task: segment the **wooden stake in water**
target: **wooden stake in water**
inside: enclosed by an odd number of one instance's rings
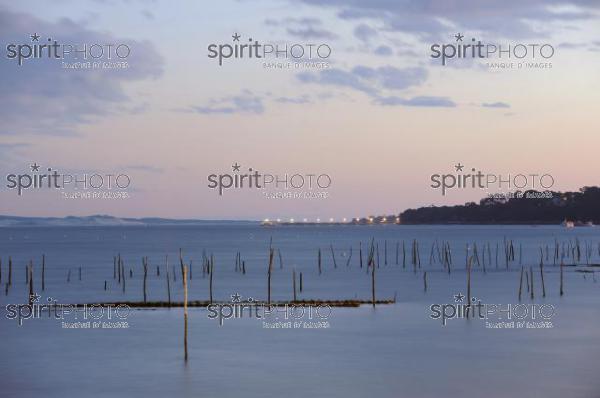
[[[147,257],[143,257],[143,293],[144,303],[148,302],[147,301],[147,290],[146,292],[147,286],[147,282],[148,264]]]
[[[168,306],[171,307],[171,297],[170,282],[169,269],[168,258],[168,254],[166,257],[166,278],[167,284],[168,302]]]
[[[42,273],[41,277],[42,289],[43,292],[45,289],[45,254],[43,254],[42,257]]]
[[[292,275],[293,279],[293,301],[295,302],[297,301],[296,286],[296,272],[294,267]]]
[[[472,256],[470,256],[467,265],[467,306],[471,306],[471,272],[472,260]]]
[[[273,262],[274,250],[272,247],[270,250],[269,257],[268,272],[267,276],[268,288],[267,303],[270,307],[271,299],[271,282],[272,268]]]
[[[12,286],[12,260],[10,256],[9,257],[9,263],[8,280],[8,286]]]
[[[321,261],[322,257],[321,253],[321,249],[319,247],[318,252],[318,267],[319,275],[323,274],[322,273],[322,268]]]
[[[384,265],[388,266],[387,265],[388,263],[387,260],[387,240],[384,240]]]
[[[560,296],[563,296],[564,293],[563,288],[563,268],[564,264],[561,260],[560,267]]]
[[[29,304],[31,305],[33,302],[34,289],[33,284],[33,264],[30,260],[29,271]]]
[[[531,283],[530,291],[530,295],[531,299],[534,299],[534,285],[533,274],[533,270],[531,266],[530,267],[530,285]]]
[[[183,272],[184,264],[182,256],[182,250],[180,247],[179,251],[179,255],[180,263],[181,274],[183,275]],[[183,281],[182,282],[183,284]]]
[[[540,265],[540,273],[542,289],[542,297],[545,297],[546,295],[544,279],[543,264],[543,262],[541,262]]]
[[[522,293],[523,275],[524,271],[524,267],[522,266],[521,265],[520,280],[519,284],[518,297],[519,301],[521,301]]]
[[[281,251],[280,249],[277,249],[280,266],[280,269],[283,269],[283,263]]]
[[[331,252],[334,265],[334,268],[337,268],[336,257],[335,259],[335,254],[334,250],[333,245],[330,245],[330,248]]]
[[[359,263],[361,270],[363,267],[363,261],[362,246],[362,242],[359,242]]]
[[[122,292],[125,293],[126,285],[125,273],[125,269],[124,265],[121,266],[122,276],[121,275],[122,283]]]
[[[375,308],[375,303],[376,299],[375,292],[375,271],[376,267],[374,263],[373,257],[371,257],[371,260],[369,264],[370,265],[372,269],[371,276],[372,304],[373,308]]]
[[[424,290],[426,293],[427,289],[427,271],[425,271],[423,275]]]
[[[349,254],[348,258],[346,262],[346,267],[349,267],[350,265],[350,264],[352,257],[353,253],[353,249],[351,245],[349,252]]]
[[[214,257],[212,253],[210,257],[209,277],[209,294],[210,302],[212,305],[213,299],[213,283],[214,263]]]
[[[303,275],[301,271],[299,274],[299,289],[301,293],[303,290]]]
[[[187,266],[184,265],[183,270],[183,277],[184,299],[184,360],[187,361],[188,359],[188,343],[187,345],[188,337],[188,294],[187,271]]]

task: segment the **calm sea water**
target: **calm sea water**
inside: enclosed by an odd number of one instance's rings
[[[596,376],[600,329],[599,286],[593,273],[594,267],[565,267],[565,296],[559,296],[559,267],[553,266],[552,249],[555,240],[574,243],[577,238],[584,252],[586,243],[592,250],[591,263],[599,263],[600,228],[565,229],[552,226],[325,226],[267,227],[234,223],[225,225],[141,227],[37,228],[0,229],[0,256],[2,260],[2,287],[6,281],[8,255],[13,259],[13,283],[7,294],[1,290],[0,349],[0,396],[20,397],[39,396],[150,396],[265,397],[286,396],[361,397],[368,395],[387,397],[491,396],[564,397],[600,397],[600,384]],[[363,248],[363,262],[372,237],[379,246],[379,267],[376,274],[377,297],[398,299],[395,305],[353,308],[333,308],[327,329],[266,329],[258,319],[230,319],[222,327],[201,308],[190,309],[189,362],[183,363],[183,309],[132,310],[128,317],[128,329],[63,329],[59,320],[44,318],[26,320],[22,326],[6,318],[6,304],[27,302],[25,264],[33,260],[35,292],[63,303],[90,303],[142,299],[142,256],[149,257],[148,300],[166,300],[165,255],[178,274],[171,285],[174,302],[183,299],[177,252],[181,247],[186,264],[191,262],[190,299],[208,299],[208,278],[202,278],[202,253],[215,256],[214,298],[229,301],[232,294],[261,299],[266,298],[268,253],[271,239],[273,247],[281,251],[282,265],[276,253],[272,284],[274,299],[292,299],[292,270],[303,273],[304,288],[299,298],[370,299],[371,280],[365,269],[359,267],[359,241]],[[480,320],[453,319],[445,326],[430,317],[432,303],[453,303],[453,295],[466,292],[465,247],[476,242],[481,256],[484,243],[490,243],[492,255],[485,274],[480,266],[473,269],[471,294],[487,303],[516,304],[520,270],[518,252],[522,246],[522,265],[534,267],[535,299],[524,298],[523,302],[555,306],[551,329],[490,329]],[[434,241],[451,243],[453,262],[452,273],[448,274],[437,261],[430,264],[430,249]],[[127,276],[125,294],[113,277],[113,256],[122,254]],[[539,249],[548,245],[551,253],[545,268],[546,297],[542,297],[539,276]],[[516,261],[505,268],[502,244],[512,238],[517,252]],[[409,260],[412,239],[418,239],[422,266],[416,274]],[[46,290],[40,291],[40,267],[42,254],[46,255]],[[246,263],[246,275],[234,271],[237,251]],[[323,272],[317,272],[317,249],[322,248]],[[423,270],[428,272],[428,290],[423,289]],[[406,267],[402,266],[402,241],[406,248]],[[495,246],[499,243],[499,265],[495,264]],[[331,252],[332,245],[337,260],[335,269]]]

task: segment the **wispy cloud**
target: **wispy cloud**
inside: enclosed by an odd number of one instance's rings
[[[427,69],[420,67],[397,68],[392,66],[384,66],[375,68],[366,66],[359,65],[348,71],[337,69],[328,69],[315,73],[307,72],[299,74],[298,78],[301,82],[308,83],[317,83],[327,85],[334,85],[347,87],[370,94],[376,94],[380,89],[401,90],[414,86],[421,85],[427,78]]]
[[[368,25],[364,24],[359,24],[354,28],[353,33],[355,37],[364,42],[368,42],[373,37],[377,36],[377,30],[376,30]]]
[[[431,96],[418,96],[410,98],[403,98],[395,96],[391,96],[387,97],[379,97],[375,99],[375,102],[381,105],[388,106],[397,106],[420,107],[455,107],[456,103],[447,97]]]
[[[108,33],[94,31],[72,20],[64,18],[55,23],[49,23],[29,14],[12,12],[0,9],[0,35],[3,43],[21,43],[30,41],[30,35],[35,32],[45,37],[60,37],[61,43],[125,43],[131,48],[131,54],[128,58],[129,68],[118,70],[107,69],[93,70],[63,70],[59,61],[45,58],[27,62],[19,66],[12,60],[4,58],[0,61],[0,72],[3,77],[3,94],[0,98],[0,117],[3,121],[0,134],[24,134],[75,135],[78,127],[97,118],[119,111],[119,108],[131,101],[125,90],[126,83],[133,81],[158,78],[162,73],[164,61],[150,42],[117,38]]]
[[[596,18],[600,3],[592,0],[550,0],[546,1],[536,0],[525,2],[518,0],[494,0],[488,1],[466,0],[459,3],[442,0],[421,1],[405,0],[390,1],[386,0],[302,0],[303,2],[336,10],[340,18],[350,20],[364,20],[377,21],[383,24],[386,31],[409,33],[429,40],[442,37],[453,29],[460,28],[508,37],[537,37],[551,32],[551,27],[547,26],[544,30],[534,26],[532,22],[540,22],[547,25],[547,21],[573,21]],[[367,40],[370,36],[365,24],[355,29],[355,35],[362,40]]]
[[[383,56],[391,56],[393,53],[393,51],[391,47],[384,45],[382,45],[375,48],[374,52],[376,55]]]
[[[304,104],[311,103],[309,96],[305,95],[301,95],[303,96],[293,97],[278,97],[274,99],[275,102],[285,104]]]
[[[352,70],[330,69],[315,73],[306,72],[298,75],[298,80],[304,83],[309,83],[349,88],[358,91],[365,93],[371,97],[375,105],[394,106],[437,107],[455,107],[455,103],[447,97],[431,96],[417,96],[410,98],[406,98],[396,95],[385,95],[386,92],[402,91],[412,87],[423,85],[428,76],[427,69],[420,67],[398,68],[391,66],[386,66],[375,68],[364,66],[356,66]]]
[[[201,114],[224,114],[247,113],[260,114],[264,112],[265,108],[263,102],[263,98],[254,94],[248,90],[244,90],[239,95],[223,97],[209,100],[206,105],[196,106],[191,106],[186,110],[189,111]]]
[[[502,108],[507,109],[505,108],[510,108],[510,106],[508,103],[502,102],[493,102],[491,103],[482,103],[481,106],[487,108]]]
[[[288,34],[298,37],[304,40],[323,39],[336,39],[337,35],[325,29],[316,28],[310,27],[303,28],[288,28],[287,31]]]

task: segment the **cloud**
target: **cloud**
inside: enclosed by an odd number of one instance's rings
[[[155,16],[151,11],[147,10],[142,10],[141,13],[146,19],[153,20],[155,19]]]
[[[304,96],[294,97],[278,97],[274,99],[275,102],[285,104],[304,104],[311,103],[311,102],[310,98],[306,95],[302,95]]]
[[[301,17],[297,18],[293,17],[288,17],[280,20],[271,19],[267,19],[264,21],[265,25],[270,26],[286,26],[290,25],[309,26],[318,26],[323,24],[320,19],[313,17]]]
[[[365,82],[362,78],[351,72],[338,69],[327,69],[316,73],[306,72],[298,73],[297,77],[300,82],[307,83],[312,83],[324,85],[330,85],[351,88],[355,90],[364,92],[368,94],[374,94],[376,91]]]
[[[481,106],[487,108],[510,108],[510,105],[506,103],[502,102],[495,102],[491,103],[482,103]]]
[[[297,75],[298,80],[303,83],[317,84],[349,88],[366,94],[372,98],[374,104],[385,106],[437,107],[455,107],[456,105],[452,100],[446,97],[434,96],[417,96],[410,98],[405,98],[395,95],[385,95],[386,92],[397,92],[413,87],[422,85],[428,77],[427,69],[420,67],[397,68],[392,66],[386,66],[375,68],[359,65],[349,71],[338,69],[327,69],[317,73],[305,72]]]
[[[16,143],[0,143],[0,164],[4,168],[12,168],[16,162],[20,162],[24,159],[26,155],[27,149],[31,148],[32,145],[28,143],[18,142]]]
[[[353,32],[354,36],[358,38],[360,40],[366,42],[370,40],[373,37],[377,35],[377,30],[365,24],[361,24],[357,26],[356,26]]]
[[[394,1],[384,0],[301,0],[302,2],[322,7],[327,7],[337,10],[339,18],[351,20],[362,19],[376,20],[384,24],[384,30],[408,33],[430,40],[443,38],[450,32],[457,29],[481,32],[509,38],[522,37],[536,37],[551,33],[551,27],[546,24],[550,21],[568,21],[588,19],[596,17],[595,11],[600,7],[600,2],[589,0],[572,0],[566,5],[564,0],[532,0],[525,2],[518,0],[497,0],[493,1],[465,0],[459,2],[444,0],[417,1],[413,0],[398,0]],[[546,30],[541,33],[531,22],[539,22],[546,25]],[[364,41],[369,37],[359,34],[359,38]]]
[[[203,114],[225,114],[248,113],[260,114],[264,113],[265,109],[262,98],[254,94],[248,90],[244,90],[240,95],[224,97],[216,99],[211,99],[206,105],[200,106],[191,106],[185,111]]]
[[[323,39],[335,39],[337,36],[328,30],[310,27],[304,28],[288,28],[287,31],[288,34],[298,37],[304,40]]]
[[[131,50],[131,55],[127,59],[130,68],[117,70],[112,69],[78,70],[62,69],[60,60],[45,58],[25,60],[23,65],[19,66],[15,60],[4,57],[0,61],[0,72],[3,77],[3,94],[0,98],[0,117],[3,121],[0,134],[28,134],[71,135],[76,134],[77,128],[98,118],[117,111],[130,101],[124,88],[129,82],[148,79],[155,79],[162,75],[164,61],[150,42],[123,39],[115,37],[108,33],[93,31],[69,19],[64,18],[54,23],[46,22],[26,13],[17,13],[0,9],[0,34],[3,48],[10,44],[31,44],[30,34],[38,33],[41,41],[50,37],[62,44],[78,45],[98,43],[125,43]]]
[[[376,47],[374,51],[374,52],[376,55],[385,56],[389,56],[393,54],[393,51],[391,47],[383,45]]]
[[[375,68],[364,66],[356,66],[351,71],[347,71],[339,69],[327,69],[317,73],[306,72],[298,75],[298,79],[302,82],[307,83],[317,83],[327,85],[334,85],[347,87],[373,95],[377,94],[381,89],[396,90],[402,90],[414,86],[420,85],[427,79],[427,69],[420,67],[397,68],[392,66],[386,66]]]
[[[275,27],[281,27],[286,28],[286,32],[290,35],[306,40],[332,40],[337,38],[337,35],[330,31],[322,27],[322,22],[320,19],[312,17],[288,17],[280,20],[272,19],[266,19],[264,22],[266,26]]]
[[[388,97],[380,97],[375,100],[375,102],[381,105],[388,106],[394,106],[425,107],[456,107],[455,102],[450,99],[446,97],[430,96],[418,96],[407,99],[395,96]]]
[[[0,157],[4,159],[10,156],[15,153],[21,154],[23,148],[24,149],[31,147],[31,144],[27,143],[0,143]]]

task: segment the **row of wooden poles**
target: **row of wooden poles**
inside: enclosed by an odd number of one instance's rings
[[[543,298],[545,294],[543,274],[544,261],[549,262],[552,251],[552,264],[559,262],[561,271],[561,296],[563,292],[563,267],[566,259],[571,259],[573,264],[579,263],[584,253],[587,265],[591,264],[593,243],[585,242],[583,250],[578,237],[575,241],[561,242],[556,239],[551,252],[549,245],[539,247],[540,258],[539,267]],[[485,242],[480,250],[476,243],[466,245],[465,252],[467,268],[469,272],[472,266],[482,267],[484,275],[494,259],[495,267],[499,269],[499,244],[496,245],[493,257],[491,243]],[[533,296],[533,278],[532,267],[525,273],[522,263],[522,245],[518,245],[518,257],[513,240],[503,239],[503,254],[506,270],[518,259],[521,270],[519,286],[519,298],[522,298],[522,282],[524,274],[528,291]],[[372,301],[375,305],[375,269],[380,267],[380,250],[379,243],[372,239],[367,250],[367,258],[364,259],[362,242],[359,242],[358,262],[361,269],[366,263],[366,271],[371,273],[372,283]],[[410,253],[410,263],[415,273],[422,268],[419,241],[412,239],[409,254],[405,242],[396,241],[395,265],[401,264],[404,269],[407,265],[407,258]],[[450,274],[453,267],[453,255],[450,243],[436,240],[432,244],[429,257],[429,265],[440,263],[444,270]],[[277,253],[280,268],[283,269],[283,257],[281,251],[273,247],[271,239],[269,247],[269,258],[267,276],[267,303],[271,303],[271,277],[273,270],[275,254]],[[202,253],[202,278],[209,277],[209,301],[213,302],[213,285],[214,255]],[[124,262],[120,254],[113,257],[113,277],[125,294],[126,288],[126,271]],[[169,267],[169,257],[165,256],[165,270],[168,304],[171,305],[171,281],[176,282],[177,276],[175,266]],[[147,281],[150,267],[148,257],[142,257],[143,285],[143,297],[144,303],[148,302]],[[293,301],[297,301],[297,285],[302,293],[304,284],[303,273],[299,271],[299,281],[294,267],[292,271],[292,281]],[[242,259],[241,252],[236,252],[234,271],[246,275],[246,262]],[[33,260],[25,266],[25,281],[33,292]],[[5,285],[5,295],[12,285],[12,272],[13,266],[12,257],[8,258],[8,276]],[[42,254],[41,267],[41,291],[45,290],[46,257]],[[317,269],[320,276],[323,271],[323,257],[322,248],[317,249]],[[383,264],[388,265],[388,243],[386,239],[383,243]],[[329,245],[333,268],[338,268],[334,245]],[[179,264],[182,276],[185,266],[181,248],[179,254]],[[346,267],[350,266],[354,249],[350,247],[346,261]],[[427,271],[423,271],[423,290],[427,291]],[[188,266],[189,279],[193,279],[191,259]],[[82,267],[78,267],[78,278],[82,281]],[[66,276],[67,282],[71,282],[71,268]],[[2,280],[2,262],[0,258],[0,283]],[[160,276],[160,266],[156,266],[156,276]],[[104,290],[108,290],[108,281],[104,280]],[[129,277],[133,278],[133,269],[129,268]],[[600,244],[597,252],[600,256]],[[182,283],[187,282],[182,277]]]
[[[472,283],[471,272],[474,265],[482,267],[485,275],[487,266],[491,265],[491,243],[484,243],[480,260],[479,250],[475,242],[472,247],[467,243],[466,248],[467,302],[471,304],[471,293]],[[563,277],[564,259],[570,257],[574,260],[580,261],[582,251],[578,238],[573,244],[561,245],[556,240],[553,252],[553,263],[560,259],[560,296],[564,294]],[[191,259],[188,266],[185,262],[180,248],[179,258],[184,294],[184,359],[188,361],[188,279],[193,279]],[[376,271],[379,267],[379,243],[372,238],[367,251],[366,270],[370,275],[371,283],[371,301],[374,308],[376,304]],[[453,260],[450,242],[440,242],[436,240],[432,245],[429,260],[430,265],[440,263],[447,272],[451,273]],[[271,285],[275,253],[277,250],[280,266],[283,269],[283,258],[280,250],[274,248],[271,240],[269,248],[267,275],[267,305],[271,306]],[[518,293],[519,302],[522,298],[524,275],[527,292],[534,300],[534,277],[533,266],[529,266],[529,272],[521,265]],[[214,255],[207,256],[203,251],[202,262],[202,277],[209,276],[209,301],[213,302]],[[125,293],[126,285],[125,264],[120,254],[113,257],[113,277]],[[544,273],[544,259],[549,260],[549,247],[540,247],[540,260],[539,267],[542,297],[546,296]],[[410,259],[414,272],[421,268],[421,258],[418,240],[414,239],[411,244]],[[515,262],[515,251],[513,240],[503,240],[504,258],[507,270],[510,263]],[[29,290],[30,304],[34,293],[33,260],[25,268],[26,280]],[[142,257],[143,283],[143,301],[147,303],[147,281],[149,269],[148,257]],[[165,259],[167,293],[169,307],[171,304],[171,278],[168,254]],[[246,275],[245,261],[241,258],[241,252],[237,252],[235,259],[235,271]],[[5,286],[6,294],[12,285],[12,257],[8,258],[8,279]],[[45,279],[46,257],[42,254],[41,289],[45,291]],[[293,302],[297,301],[296,280],[296,271],[294,267],[292,274]],[[320,247],[317,252],[318,275],[322,275],[322,252]],[[402,267],[406,268],[407,252],[405,242],[402,240]],[[591,244],[585,243],[585,253],[587,264],[591,261]],[[399,266],[400,252],[400,242],[396,242],[395,264]],[[363,268],[363,253],[362,242],[359,242],[359,266]],[[388,243],[384,240],[384,265],[388,264]],[[330,245],[333,267],[337,269],[337,264],[334,247]],[[427,292],[427,271],[423,271],[423,289]],[[497,243],[495,253],[495,264],[498,269],[499,246]],[[351,246],[346,264],[346,268],[350,266],[353,251]],[[303,277],[300,271],[299,276],[300,293],[303,289]],[[522,264],[522,246],[519,245],[519,264]],[[173,265],[172,272],[172,280],[176,283],[176,273]],[[0,258],[0,283],[2,280],[2,263]],[[71,270],[69,268],[66,282],[70,282]],[[160,277],[160,267],[156,266],[156,275]],[[79,267],[79,280],[83,279],[81,267]],[[129,269],[129,277],[133,277],[133,270]],[[107,281],[105,280],[103,289],[107,290]]]

